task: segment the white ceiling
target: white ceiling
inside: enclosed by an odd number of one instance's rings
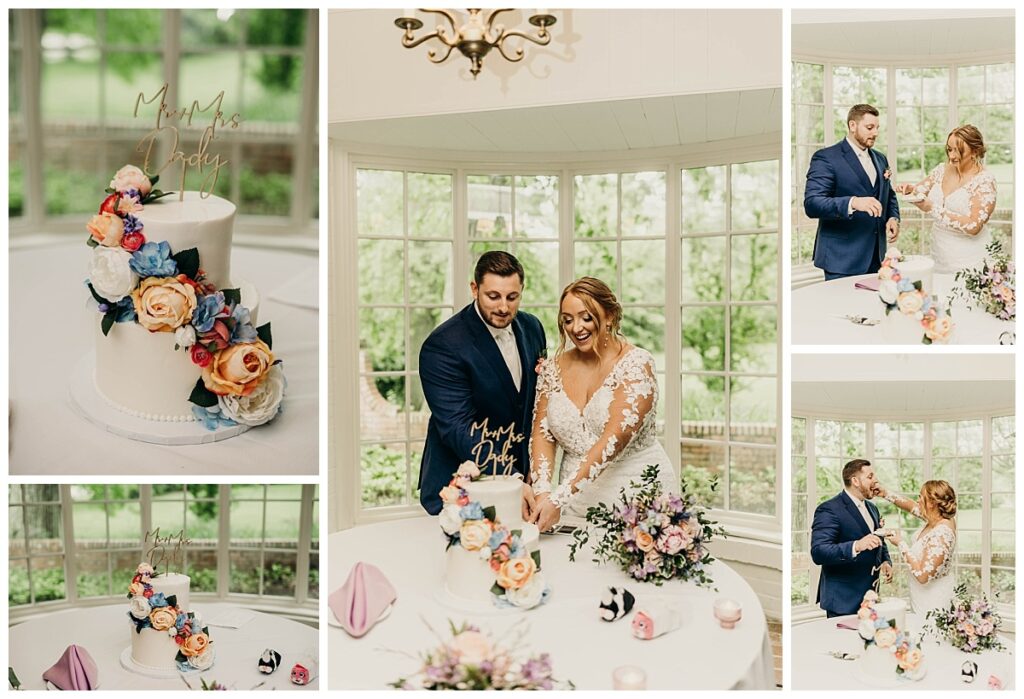
[[[830,355],[793,355],[792,403],[794,414],[804,413],[866,417],[918,417],[964,415],[1014,408],[1013,357],[1000,355],[880,355]]]
[[[657,147],[669,147],[781,132],[782,108],[782,89],[761,89],[573,104],[456,114],[411,117],[330,124],[329,131],[331,138],[368,145],[470,151],[577,153],[605,151],[627,151]]]
[[[927,19],[907,19],[884,21],[841,21],[830,23],[823,22],[824,15],[816,15],[813,22],[799,23],[795,15],[791,36],[793,53],[798,56],[837,57],[862,57],[865,61],[882,62],[889,60],[930,59],[934,60],[960,58],[976,55],[1014,54],[1014,18],[1000,16]]]

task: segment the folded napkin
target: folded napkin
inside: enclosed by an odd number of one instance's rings
[[[873,291],[879,291],[880,281],[877,277],[866,281],[855,282],[855,288],[868,290]]]
[[[346,631],[352,636],[358,638],[366,634],[377,622],[386,609],[397,599],[397,593],[380,569],[370,563],[357,562],[353,568],[343,586],[329,596],[328,605]]]
[[[67,647],[60,659],[43,674],[43,679],[51,683],[61,690],[94,690],[98,688],[98,672],[96,664],[85,648],[74,644]]]

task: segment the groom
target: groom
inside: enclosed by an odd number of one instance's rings
[[[869,104],[857,104],[848,111],[848,135],[835,145],[819,150],[812,156],[806,180],[804,206],[807,217],[819,220],[813,255],[814,266],[824,270],[826,280],[877,272],[885,255],[887,241],[894,242],[898,236],[900,218],[898,201],[890,181],[891,172],[885,156],[872,148],[879,133],[879,111]]]
[[[856,614],[865,593],[877,584],[880,572],[887,583],[892,581],[892,567],[888,551],[881,538],[873,533],[880,525],[879,511],[870,500],[879,490],[878,482],[870,462],[863,459],[855,459],[845,465],[842,472],[845,490],[816,507],[811,528],[811,556],[814,563],[822,567],[816,600],[829,617]]]
[[[526,273],[516,257],[504,251],[488,251],[478,259],[470,288],[475,301],[433,330],[422,345],[419,357],[419,372],[424,394],[431,412],[419,476],[420,501],[427,513],[438,514],[443,506],[438,493],[448,484],[459,465],[468,460],[476,462],[484,473],[502,472],[505,464],[474,448],[480,443],[486,425],[495,456],[505,450],[516,471],[529,478],[528,443],[532,426],[536,379],[535,364],[546,352],[546,338],[541,322],[535,317],[519,310]],[[533,510],[533,493],[529,485],[524,485],[524,516]],[[495,434],[511,427],[511,433]]]

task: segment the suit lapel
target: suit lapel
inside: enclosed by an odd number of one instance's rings
[[[526,390],[528,379],[532,370],[532,367],[527,360],[527,356],[525,330],[517,314],[513,321],[512,325],[518,353],[520,358],[520,365],[522,373],[520,380],[520,393]]]
[[[853,150],[848,141],[844,138],[840,145],[840,148],[844,158],[853,171],[855,175],[868,192],[874,190],[867,174]]]
[[[851,498],[843,491],[839,496],[847,510],[849,512],[865,535],[872,533],[867,529],[867,525],[859,510],[854,504]]]
[[[474,339],[474,346],[482,355],[491,367],[503,389],[508,395],[510,399],[516,398],[517,394],[511,375],[503,357],[493,337],[490,333],[485,323],[478,315],[474,304],[470,304],[464,312],[466,322]]]

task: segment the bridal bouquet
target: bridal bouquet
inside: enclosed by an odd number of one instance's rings
[[[999,639],[997,633],[1002,622],[1001,618],[984,595],[977,599],[973,599],[968,595],[966,584],[960,584],[954,590],[954,597],[948,607],[935,609],[927,612],[926,617],[931,620],[938,635],[944,637],[955,647],[964,652],[971,653],[978,653],[984,650],[1002,650],[1004,646]]]
[[[957,272],[955,278],[957,285],[954,289],[950,299],[961,298],[967,303],[969,309],[973,304],[1002,320],[1015,320],[1015,266],[1010,256],[1004,253],[1000,242],[995,240],[986,247],[987,255],[986,260],[980,269],[964,269]]]
[[[715,534],[724,535],[724,530],[708,519],[703,508],[697,505],[694,497],[686,493],[685,484],[680,494],[663,494],[656,466],[650,465],[643,470],[640,483],[630,483],[628,496],[626,487],[620,491],[620,503],[614,506],[601,503],[588,509],[586,516],[587,523],[604,532],[594,548],[595,562],[614,561],[633,578],[659,585],[669,579],[695,580],[702,585],[711,585],[713,581],[704,568],[714,560],[705,546]],[[574,541],[570,549],[570,560],[574,561],[576,552],[588,542],[591,529],[582,527],[574,531]],[[712,490],[718,485],[712,481]]]
[[[507,648],[494,641],[474,626],[466,625],[459,627],[450,622],[451,640],[441,640],[440,645],[421,654],[422,666],[417,674],[391,682],[390,687],[407,690],[533,690],[574,689],[572,681],[561,682],[553,679],[551,658],[547,653],[525,658],[517,658],[514,649]]]

